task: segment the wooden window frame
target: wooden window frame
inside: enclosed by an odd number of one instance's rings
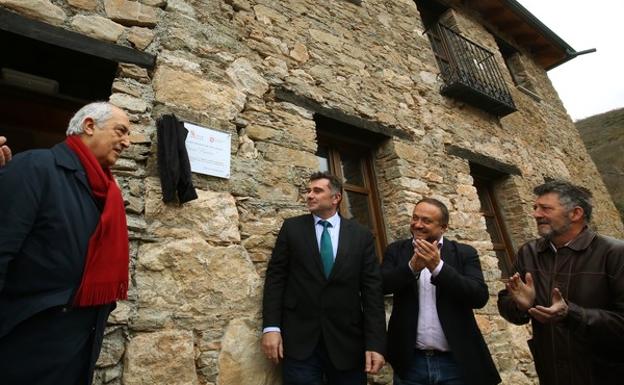
[[[485,208],[481,204],[481,213],[486,218],[491,218],[495,225],[495,229],[486,228],[491,238],[494,252],[505,251],[505,258],[500,262],[501,273],[504,277],[508,277],[511,273],[513,269],[513,264],[515,261],[515,254],[509,234],[502,216],[499,204],[494,192],[493,179],[487,176],[473,174],[474,186],[478,192],[483,192],[483,196],[489,201],[489,205],[493,211],[487,212]],[[496,243],[492,238],[491,231],[496,231],[498,239],[502,241]],[[500,260],[498,253],[496,257]]]
[[[387,245],[387,241],[385,229],[378,191],[377,191],[375,174],[372,159],[372,152],[373,148],[368,144],[354,140],[350,140],[346,138],[321,132],[318,139],[319,146],[325,147],[328,152],[329,171],[343,180],[345,180],[342,170],[341,164],[340,151],[344,152],[356,154],[360,156],[360,163],[364,186],[360,186],[347,183],[343,183],[343,189],[345,193],[352,192],[366,195],[369,209],[369,214],[373,228],[369,228],[374,237],[377,256],[381,260],[384,250]],[[346,200],[344,199],[340,203],[339,212],[349,214],[348,211]],[[344,215],[346,219],[351,216]]]

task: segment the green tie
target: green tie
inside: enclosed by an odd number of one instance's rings
[[[320,245],[320,253],[323,264],[325,275],[327,279],[331,272],[334,262],[333,250],[332,243],[330,235],[328,231],[328,227],[332,227],[331,223],[324,220],[321,220],[317,223],[323,226],[323,231],[321,236]]]

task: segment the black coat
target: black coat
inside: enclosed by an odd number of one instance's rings
[[[181,204],[198,198],[192,182],[192,176],[189,159],[185,143],[188,134],[188,130],[184,126],[173,114],[169,115],[163,115],[157,122],[157,149],[158,167],[161,185],[163,200],[166,204],[178,200]]]
[[[92,195],[84,170],[77,157],[65,144],[61,143],[48,150],[35,150],[19,154],[0,171],[0,259],[0,337],[9,332],[15,325],[36,313],[51,307],[69,303],[81,281],[89,239],[96,227],[100,216],[98,205]]]
[[[463,374],[464,381],[470,385],[485,385],[496,384],[501,381],[486,344],[474,318],[473,309],[485,306],[489,297],[476,250],[472,247],[449,240],[445,238],[441,251],[441,258],[445,262],[440,272],[432,281],[436,288],[436,305],[440,323],[453,355]],[[386,250],[382,266],[384,293],[393,293],[393,308],[388,327],[388,360],[394,369],[400,376],[404,375],[413,356],[416,342],[419,306],[418,281],[408,266],[408,262],[413,254],[412,238],[391,243]]]
[[[50,149],[30,151],[16,155],[4,168],[0,168],[0,363],[1,383],[9,385],[28,384],[69,384],[80,378],[80,383],[87,384],[100,349],[104,329],[111,305],[96,306],[73,310],[68,306],[81,282],[89,240],[99,220],[100,210],[92,194],[83,168],[77,156],[62,142]]]
[[[365,350],[375,351],[381,354],[385,354],[385,318],[381,277],[374,249],[374,241],[370,232],[355,222],[341,217],[338,249],[334,265],[329,278],[325,277],[315,233],[313,215],[305,215],[286,219],[279,233],[266,274],[263,307],[263,327],[276,326],[281,328],[285,355],[301,360],[309,357],[322,337],[332,363],[340,370],[352,369],[363,365]]]

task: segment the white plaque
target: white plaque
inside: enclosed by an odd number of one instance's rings
[[[189,157],[191,169],[192,172],[224,178],[230,178],[231,133],[230,134],[184,122],[185,128],[189,131],[185,143]]]

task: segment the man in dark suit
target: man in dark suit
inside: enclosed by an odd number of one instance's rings
[[[94,369],[100,350],[107,319],[116,301],[127,298],[128,274],[128,236],[123,198],[110,169],[130,143],[128,117],[124,111],[108,103],[90,103],[80,109],[70,121],[67,131],[67,139],[51,148],[26,151],[18,154],[0,170],[0,384],[5,385],[86,385],[91,383]]]
[[[310,214],[287,219],[280,230],[266,274],[263,305],[263,327],[262,348],[267,357],[275,363],[283,361],[283,381],[285,385],[319,385],[325,383],[332,385],[366,385],[366,373],[376,373],[384,365],[385,335],[385,318],[381,277],[374,251],[374,242],[371,233],[354,221],[340,217],[336,212],[342,197],[342,183],[330,173],[316,173],[311,176],[307,192],[307,204]]]
[[[444,384],[449,385],[487,385],[500,383],[500,378],[473,315],[473,309],[483,307],[488,299],[488,290],[484,281],[477,251],[470,246],[452,241],[443,237],[448,225],[449,216],[447,207],[437,199],[425,198],[419,201],[414,208],[410,225],[412,237],[392,243],[387,248],[382,265],[384,293],[393,293],[393,308],[388,328],[388,359],[395,372],[394,385]]]

